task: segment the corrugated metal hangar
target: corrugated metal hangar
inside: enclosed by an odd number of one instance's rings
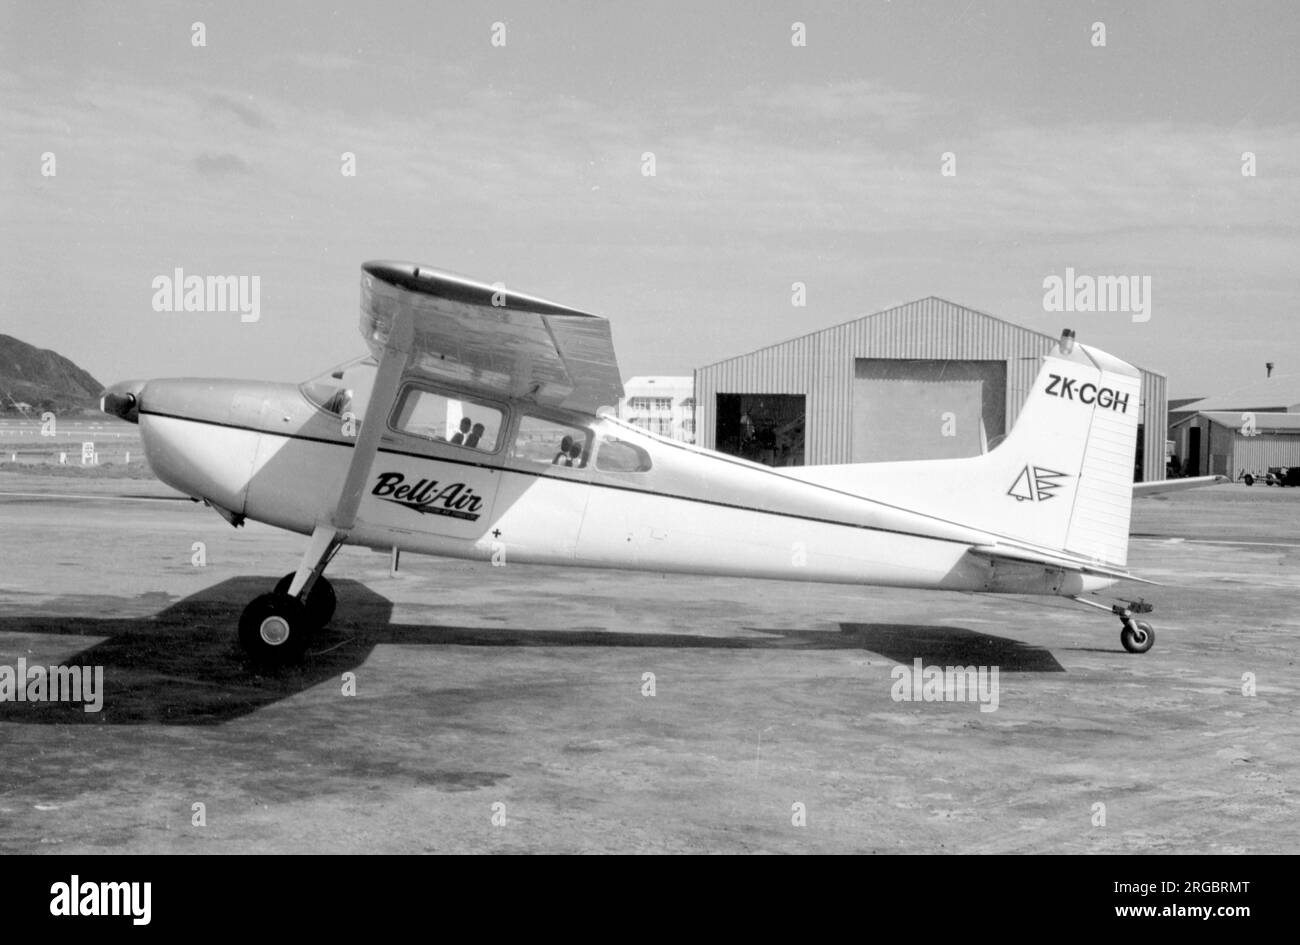
[[[1300,465],[1300,385],[1295,377],[1269,377],[1261,382],[1208,398],[1182,402],[1171,412],[1169,437],[1174,442],[1174,452],[1181,474],[1188,476],[1211,474],[1238,477],[1247,472],[1261,477],[1270,467],[1288,467]]]
[[[771,465],[813,465],[969,456],[995,446],[1013,425],[1040,366],[1039,360],[1057,341],[1056,336],[1034,331],[937,297],[928,297],[699,368],[695,373],[697,443],[703,446]],[[1134,475],[1139,480],[1165,479],[1166,379],[1163,374],[1141,369],[1142,413]],[[1060,326],[1078,328],[1081,342],[1088,343],[1086,326]]]
[[[1211,412],[1199,412],[1187,424],[1180,426],[1177,439],[1190,442],[1183,455],[1187,458],[1183,472],[1187,475],[1226,475],[1236,479],[1248,472],[1261,478],[1270,468],[1300,466],[1300,413]]]

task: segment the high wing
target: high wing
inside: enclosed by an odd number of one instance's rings
[[[374,356],[381,357],[398,313],[409,316],[414,335],[401,372],[445,380],[498,397],[595,413],[601,406],[615,406],[624,393],[607,320],[572,308],[416,264],[374,260],[363,265],[361,292],[361,331]]]
[[[1208,476],[1137,483],[1133,483],[1133,494],[1135,498],[1141,498],[1163,493],[1180,491],[1228,482],[1228,477],[1220,475]]]

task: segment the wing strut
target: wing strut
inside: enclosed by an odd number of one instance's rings
[[[370,397],[338,501],[330,519],[316,524],[306,551],[287,593],[305,600],[315,582],[354,525],[365,486],[369,478],[385,425],[385,419],[395,400],[412,345],[413,335],[412,312],[398,307],[394,313],[383,348]]]

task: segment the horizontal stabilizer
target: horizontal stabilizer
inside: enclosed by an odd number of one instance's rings
[[[1159,586],[1157,582],[1136,577],[1127,571],[1109,568],[1085,561],[1068,557],[1054,555],[1030,549],[1025,549],[999,544],[974,546],[969,553],[988,559],[1040,564],[1046,567],[1057,568],[1093,575]]]
[[[1136,499],[1164,493],[1183,491],[1195,488],[1229,482],[1229,477],[1218,475],[1137,483],[1133,483],[1133,494]]]

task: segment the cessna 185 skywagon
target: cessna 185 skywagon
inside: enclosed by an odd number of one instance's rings
[[[246,606],[239,623],[240,642],[261,663],[281,664],[300,659],[314,631],[332,619],[336,596],[322,572],[343,543],[461,558],[833,583],[1063,596],[1116,614],[1126,649],[1145,653],[1155,639],[1150,625],[1136,618],[1149,604],[1102,604],[1083,596],[1125,579],[1135,440],[1139,414],[1139,375],[1133,366],[1075,341],[1069,330],[1048,356],[1012,431],[995,449],[975,457],[935,461],[773,468],[665,439],[597,412],[623,395],[607,320],[540,299],[412,264],[373,261],[362,266],[361,330],[371,354],[301,385],[221,380],[170,379],[119,383],[103,394],[103,411],[139,424],[148,462],[160,480],[211,506],[236,527],[249,519],[311,536],[298,569]]]

